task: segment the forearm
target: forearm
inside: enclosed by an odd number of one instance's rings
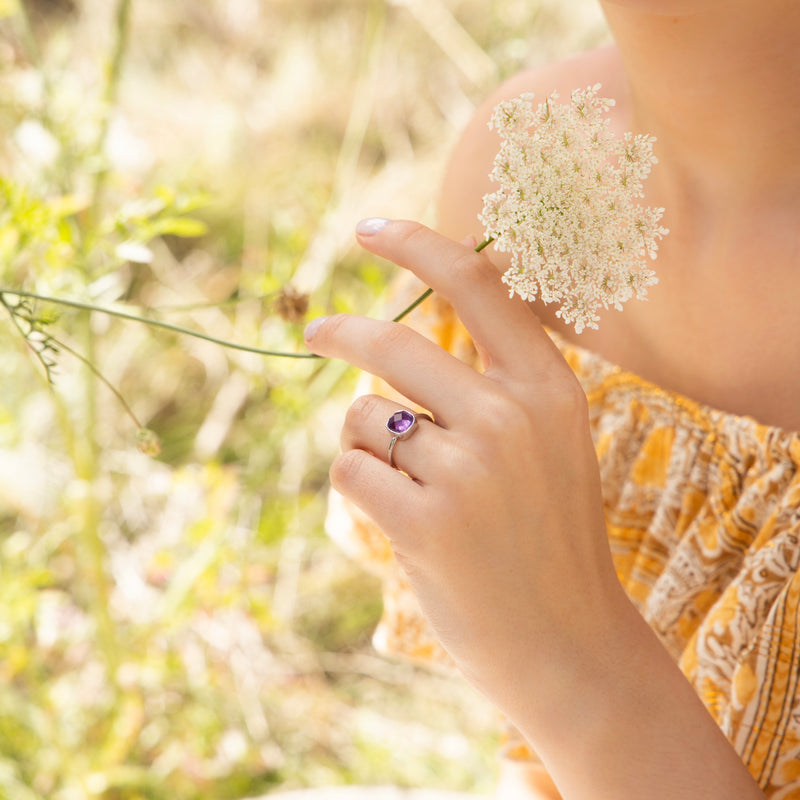
[[[530,664],[518,692],[498,692],[504,711],[530,740],[566,800],[617,800],[621,798],[729,800],[764,800],[764,795],[693,689],[647,625],[624,596],[614,616],[599,617],[593,633],[584,632],[572,640],[576,643],[571,654],[558,644],[549,659],[546,641],[532,647],[537,651],[526,659]]]

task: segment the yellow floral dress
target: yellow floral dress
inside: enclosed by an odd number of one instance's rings
[[[659,388],[587,351],[554,337],[588,395],[593,434],[603,482],[608,535],[619,578],[627,593],[669,651],[769,798],[800,800],[800,470],[800,435],[709,408]],[[447,663],[447,657],[433,636],[383,536],[366,518],[334,497],[329,514],[328,530],[348,551],[384,578],[385,611],[375,639],[383,652],[435,663]],[[478,359],[469,336],[445,302],[433,297],[416,311],[413,325],[462,360],[477,366]],[[506,758],[524,759],[532,756],[522,742],[511,740],[503,751]],[[391,389],[372,379],[363,390],[399,397]]]

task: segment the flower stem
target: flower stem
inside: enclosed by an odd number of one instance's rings
[[[116,40],[108,63],[101,115],[94,152],[100,157],[100,167],[95,175],[91,195],[88,217],[90,224],[96,223],[101,206],[109,169],[105,159],[105,148],[110,126],[112,114],[116,104],[123,67],[130,37],[130,24],[132,0],[119,0],[115,14]]]
[[[428,297],[433,293],[433,289],[428,288],[407,307],[392,319],[393,322],[399,322],[410,313]],[[489,237],[483,241],[474,248],[475,252],[480,252],[493,241],[493,237]]]
[[[5,296],[9,295],[86,311],[102,313],[122,319],[141,323],[200,339],[228,348],[260,355],[299,359],[317,359],[322,357],[315,354],[271,350],[237,343],[177,325],[118,308],[97,305],[87,302],[13,289],[0,288],[0,303],[5,304]],[[428,289],[392,319],[398,323],[433,293],[433,289]],[[480,252],[494,240],[490,237],[475,247],[475,252]]]
[[[294,353],[271,350],[240,344],[208,335],[204,333],[116,308],[101,306],[81,301],[23,291],[0,288],[0,297],[11,295],[82,310],[96,312],[165,329],[179,334],[191,336],[228,348],[262,355],[292,358],[319,358],[319,356],[309,353]]]
[[[51,336],[50,338],[57,347],[67,352],[82,363],[97,379],[101,381],[120,403],[126,413],[134,423],[139,430],[144,427],[134,412],[121,393],[105,376],[96,366],[83,355],[62,341]]]

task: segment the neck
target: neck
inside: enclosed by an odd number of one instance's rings
[[[716,205],[727,198],[732,202],[769,196],[783,200],[799,194],[800,172],[800,4],[794,0],[728,0],[722,3],[709,0],[692,0],[693,10],[668,15],[648,10],[652,6],[678,5],[680,0],[602,0],[630,83],[629,113],[632,126],[658,136],[658,157],[668,169],[658,170],[682,184],[682,192],[711,198]]]

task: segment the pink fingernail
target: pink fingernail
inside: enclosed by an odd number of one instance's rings
[[[374,217],[361,220],[356,227],[356,231],[358,234],[367,236],[376,234],[382,231],[386,226],[390,220],[380,217]]]
[[[321,316],[310,321],[304,330],[304,339],[307,341],[311,341],[318,330],[321,326],[328,318],[327,316]]]

